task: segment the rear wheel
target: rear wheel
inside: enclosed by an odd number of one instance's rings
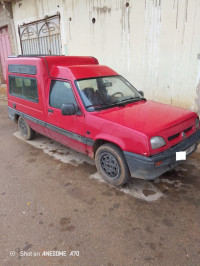
[[[124,184],[129,180],[130,176],[130,174],[129,169],[124,156],[123,153],[120,148],[113,144],[109,143],[101,146],[98,149],[95,156],[95,160],[96,166],[98,170],[102,176],[105,181],[114,186],[120,186]]]
[[[33,130],[31,128],[28,124],[23,117],[20,116],[18,120],[18,127],[20,132],[22,136],[25,140],[29,140],[34,139],[34,138],[36,134],[37,133]]]

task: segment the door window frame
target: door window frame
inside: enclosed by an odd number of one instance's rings
[[[8,78],[9,89],[9,93],[10,95],[15,97],[18,98],[29,101],[30,102],[32,102],[38,104],[39,102],[38,84],[37,79],[36,77],[31,77],[20,75],[9,75]],[[36,100],[23,96],[23,92],[20,96],[15,94],[11,92],[11,79],[9,79],[13,77],[18,78],[22,78],[22,93],[24,90],[24,84],[23,80],[26,79],[34,80],[36,81],[36,85],[37,99],[34,99]]]
[[[60,111],[61,113],[61,109],[59,109],[50,105],[50,99],[51,87],[52,81],[55,81],[66,82],[70,84],[71,88],[76,104],[79,109],[79,113],[78,111],[77,115],[82,115],[82,110],[80,106],[79,100],[78,100],[75,91],[74,93],[74,88],[70,80],[66,79],[52,78],[50,79],[49,88],[49,93],[48,102],[48,106],[51,108],[53,108]]]

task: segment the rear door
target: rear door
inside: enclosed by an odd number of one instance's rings
[[[71,84],[66,80],[51,80],[51,84],[50,84],[48,101],[47,108],[48,108],[47,113],[47,126],[50,137],[64,144],[69,147],[81,152],[86,152],[86,147],[85,145],[86,141],[84,135],[84,131],[85,127],[84,122],[84,116],[80,110],[79,114],[74,115],[62,116],[61,110],[62,104],[72,103],[78,107],[77,101],[75,98]]]

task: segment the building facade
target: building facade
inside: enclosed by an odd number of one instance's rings
[[[36,54],[40,53],[74,55],[89,55],[97,57],[100,63],[107,65],[115,70],[126,78],[139,90],[143,90],[147,98],[200,112],[200,36],[199,32],[200,10],[200,0],[109,0],[24,0],[20,1],[12,1],[12,7],[17,43],[17,52],[25,54]]]
[[[5,83],[6,73],[6,60],[7,56],[17,52],[18,50],[16,40],[15,28],[14,27],[12,9],[12,5],[11,1],[5,1],[1,0],[0,3],[0,84]]]

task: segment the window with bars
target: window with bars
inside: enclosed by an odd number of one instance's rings
[[[22,53],[23,55],[38,54],[45,54],[60,55],[61,53],[61,49],[60,26],[60,19],[59,14],[55,16],[46,18],[46,19],[41,20],[19,26],[19,34],[21,45]]]

